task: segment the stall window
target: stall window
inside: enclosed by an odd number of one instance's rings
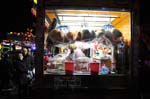
[[[43,65],[44,70],[44,74],[57,75],[64,75],[68,74],[75,75],[90,75],[95,74],[99,75],[116,74],[125,74],[129,72],[129,49],[131,45],[131,17],[130,12],[126,11],[111,11],[89,10],[82,10],[52,9],[45,9],[45,24],[46,30],[45,28],[44,52],[43,56],[44,66]]]

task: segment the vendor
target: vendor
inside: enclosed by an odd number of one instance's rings
[[[85,57],[85,55],[82,50],[81,48],[77,47],[74,49],[74,58],[76,59],[80,57]]]
[[[70,45],[69,45],[68,49],[69,47],[68,52],[70,53],[67,53],[68,57],[66,58],[69,60],[75,60],[80,57],[85,57],[85,55],[80,47],[75,46],[77,45],[72,44]]]

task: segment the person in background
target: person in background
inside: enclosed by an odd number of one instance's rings
[[[23,99],[23,97],[27,95],[27,91],[28,79],[27,81],[28,77],[27,79],[28,70],[25,63],[24,63],[23,59],[24,57],[22,52],[20,52],[22,51],[18,52],[17,51],[15,60],[14,65],[16,70],[15,74],[16,72],[16,78],[15,76],[16,80],[16,83],[18,91],[19,97],[19,99]]]
[[[1,83],[0,87],[1,91],[9,90],[12,86],[11,85],[11,79],[12,73],[13,65],[10,59],[8,52],[3,52],[1,55],[0,66],[1,70],[0,68]]]
[[[28,48],[24,47],[23,50],[23,56],[24,56],[23,60],[25,64],[26,68],[27,66],[28,74],[28,79],[29,83],[33,80],[34,74],[33,75],[34,63],[34,59],[32,55],[31,56],[31,52],[30,48]]]

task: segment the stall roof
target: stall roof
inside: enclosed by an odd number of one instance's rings
[[[108,11],[92,10],[66,10],[58,9],[56,10],[46,10],[46,14],[48,15],[50,19],[57,18],[59,25],[66,25],[72,27],[80,28],[83,27],[98,28],[102,28],[104,25],[109,24],[113,24],[113,22],[114,22],[120,18],[122,18],[122,19],[128,14],[127,12],[115,11]]]

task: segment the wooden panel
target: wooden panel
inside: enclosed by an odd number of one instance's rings
[[[82,9],[78,10],[66,10],[68,9],[62,10],[58,9],[54,10],[47,9],[44,11],[52,17],[53,16],[55,16],[55,13],[64,14],[86,14],[93,15],[91,14],[98,15],[104,15],[117,16],[123,18],[125,16],[126,16],[127,13],[126,12],[116,11],[109,11],[95,10],[80,10]]]
[[[116,0],[45,0],[45,3],[46,7],[51,7],[49,6],[54,7],[58,7],[56,8],[60,7],[60,8],[65,6],[66,7],[74,7],[72,8],[77,7],[86,7],[86,9],[89,8],[94,7],[92,8],[96,7],[101,8],[105,7],[110,8],[129,8],[132,2],[129,2],[129,0],[122,0],[124,1]]]
[[[47,13],[47,14],[51,21],[53,18],[57,18],[56,17],[54,13]]]
[[[123,33],[123,36],[126,41],[130,43],[131,41],[131,20],[130,13],[128,12],[126,13],[122,13],[125,15],[121,15],[120,18],[118,18],[112,22],[113,27],[114,26]]]

